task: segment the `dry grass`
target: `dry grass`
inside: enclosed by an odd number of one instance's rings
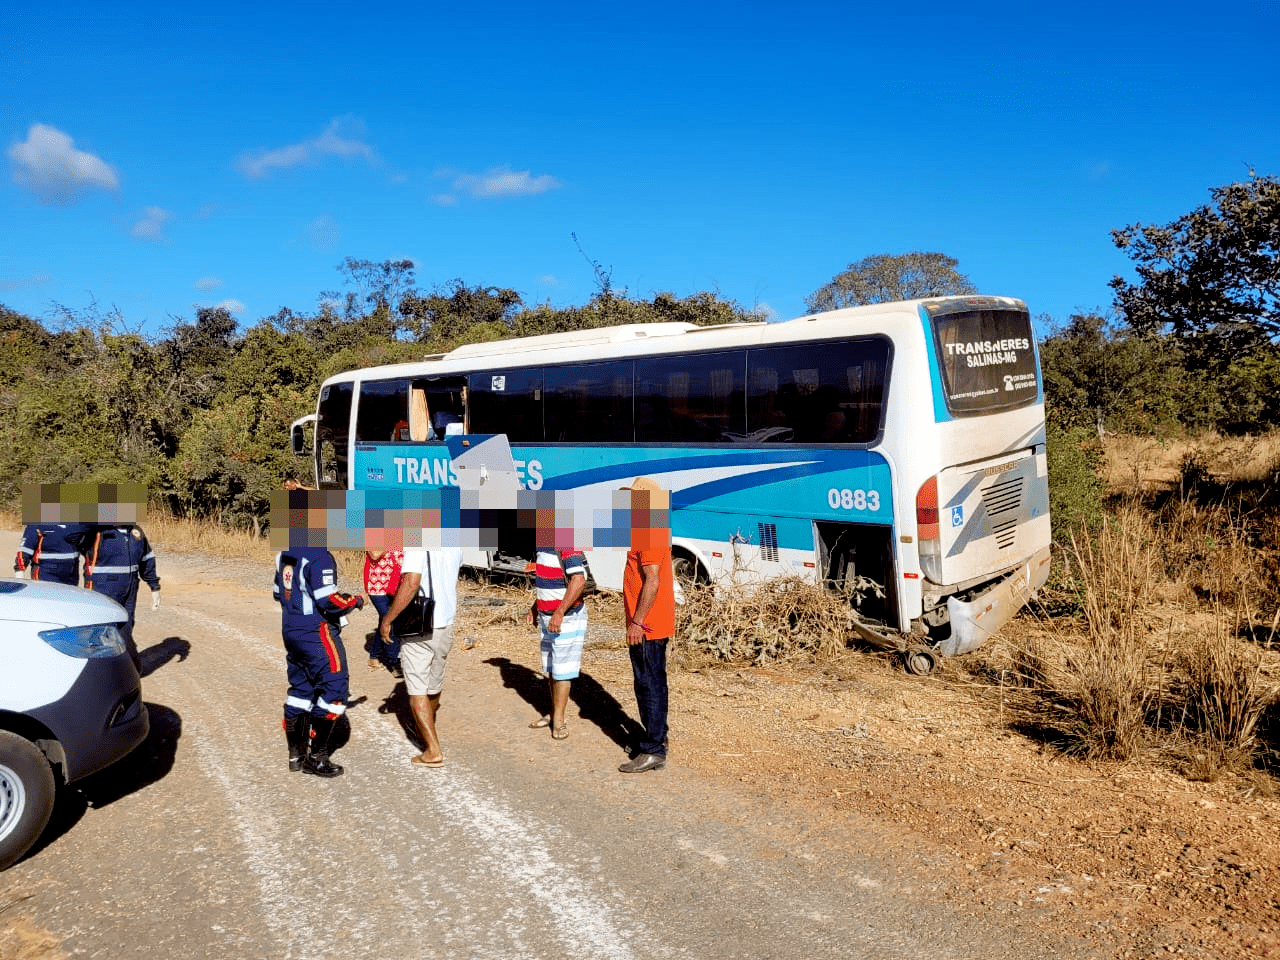
[[[850,635],[851,609],[846,599],[800,577],[788,577],[748,586],[694,589],[688,592],[678,612],[676,657],[688,668],[709,662],[738,662],[761,663],[798,658],[827,659],[846,650]]]
[[[251,531],[226,528],[210,520],[182,519],[151,509],[143,526],[151,543],[158,551],[195,552],[223,558],[271,562],[275,554],[265,536],[255,536]]]
[[[1185,695],[1188,723],[1194,735],[1185,773],[1192,780],[1214,780],[1224,772],[1250,768],[1258,749],[1257,731],[1264,714],[1276,699],[1276,690],[1264,677],[1262,656],[1257,646],[1240,641],[1240,618],[1219,609],[1214,629],[1198,643],[1184,649],[1180,666],[1185,675]]]
[[[1253,533],[1255,526],[1243,512],[1246,508],[1240,500],[1215,499],[1203,504],[1194,489],[1187,489],[1166,501],[1156,512],[1153,540],[1159,544],[1165,581],[1177,597],[1191,603],[1205,601],[1237,605],[1272,589],[1260,564]],[[1189,473],[1200,468],[1191,464]]]
[[[1164,439],[1142,436],[1107,436],[1104,446],[1104,480],[1109,490],[1116,493],[1134,494],[1177,487],[1184,463],[1189,457],[1210,466],[1213,475],[1220,479],[1241,482],[1255,482],[1267,479],[1280,467],[1280,430],[1257,436],[1223,436],[1212,432],[1190,437]]]
[[[979,653],[974,669],[986,679],[1032,691],[1015,722],[1047,728],[1064,749],[1096,758],[1169,761],[1191,779],[1210,780],[1229,774],[1252,779],[1251,794],[1266,794],[1275,787],[1262,770],[1280,757],[1274,742],[1280,723],[1276,683],[1280,662],[1274,647],[1280,622],[1277,575],[1276,490],[1272,483],[1215,479],[1241,470],[1241,462],[1210,461],[1183,451],[1172,486],[1163,493],[1142,498],[1126,495],[1114,500],[1109,519],[1093,540],[1077,540],[1064,559],[1076,594],[1058,606],[1075,613],[1022,621],[1006,631],[1007,640]]]
[[[1149,538],[1143,535],[1150,529],[1135,507],[1123,510],[1100,529],[1097,538],[1073,540],[1073,553],[1084,587],[1084,633],[1074,657],[1067,661],[1071,681],[1066,692],[1078,711],[1079,748],[1088,756],[1123,760],[1135,755],[1145,742],[1145,718],[1152,693],[1147,683],[1148,629],[1141,618],[1155,567],[1155,555]]]

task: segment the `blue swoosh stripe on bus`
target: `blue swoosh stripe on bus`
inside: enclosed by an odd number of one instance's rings
[[[739,453],[712,454],[705,462],[691,464],[688,457],[667,457],[662,460],[634,461],[625,465],[612,465],[548,477],[548,481],[553,480],[558,490],[628,480],[638,475],[661,474],[722,467],[755,466],[756,470],[743,474],[692,486],[673,492],[671,506],[678,508],[727,493],[735,493],[761,484],[793,479],[873,466],[873,458],[865,455],[863,463],[839,463],[827,459],[796,462],[796,453],[791,451],[746,451]],[[760,463],[763,454],[775,463]]]
[[[672,495],[673,506],[685,507],[692,504],[759,486],[840,471],[844,466],[818,461],[784,465],[711,481],[686,488]]]

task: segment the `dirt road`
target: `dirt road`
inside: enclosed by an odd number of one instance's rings
[[[41,846],[0,878],[0,957],[45,960],[60,957],[317,958],[334,956],[524,958],[959,958],[1111,956],[1110,948],[1045,923],[1047,907],[994,898],[984,905],[955,897],[956,864],[933,846],[914,850],[903,828],[845,809],[819,820],[753,776],[772,772],[777,742],[716,744],[714,712],[688,703],[674,707],[671,765],[662,771],[629,777],[617,773],[632,703],[617,625],[597,622],[570,710],[571,736],[561,743],[527,727],[542,692],[535,641],[494,601],[467,587],[457,635],[477,637],[477,647],[452,653],[440,722],[447,764],[439,770],[411,768],[403,688],[388,673],[368,670],[361,646],[373,613],[358,613],[345,633],[353,675],[350,740],[335,753],[348,774],[330,782],[288,772],[279,717],[285,686],[278,610],[269,596],[270,571],[188,556],[161,556],[164,607],[138,613],[152,736],[131,758],[64,794]],[[737,775],[716,775],[681,759],[723,753]]]

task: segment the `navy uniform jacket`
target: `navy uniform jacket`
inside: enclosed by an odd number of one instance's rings
[[[277,566],[273,595],[282,607],[282,627],[285,633],[315,632],[324,623],[336,623],[342,615],[356,608],[360,598],[339,593],[337,588],[338,574],[335,560],[330,552],[322,548],[302,548],[281,552],[277,557]]]
[[[135,525],[102,527],[98,529],[86,551],[85,572],[85,586],[110,597],[132,610],[131,603],[135,600],[139,579],[144,580],[153,591],[160,590],[160,581],[156,572],[155,554],[141,529]]]
[[[14,567],[16,572],[28,572],[32,580],[42,580],[79,586],[80,555],[90,531],[89,525],[77,523],[41,523],[26,525]]]

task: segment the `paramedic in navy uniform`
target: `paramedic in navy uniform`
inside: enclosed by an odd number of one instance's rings
[[[336,562],[328,549],[308,547],[288,550],[278,554],[273,596],[282,606],[282,632],[285,647],[289,687],[284,707],[284,728],[289,747],[289,769],[328,778],[342,775],[343,767],[329,761],[329,742],[337,722],[345,712],[349,693],[347,656],[340,638],[340,624],[345,613],[363,608],[363,597],[338,592]]]
[[[26,525],[15,561],[14,570],[18,577],[79,586],[80,568],[80,555],[84,548],[84,540],[92,529],[85,523],[38,523]]]
[[[128,618],[121,631],[135,667],[141,671],[140,657],[133,636],[136,603],[140,579],[146,581],[152,593],[152,609],[160,606],[160,581],[156,572],[155,554],[140,526],[128,525],[98,525],[87,544],[85,551],[85,587],[103,594],[121,604],[127,610]]]

